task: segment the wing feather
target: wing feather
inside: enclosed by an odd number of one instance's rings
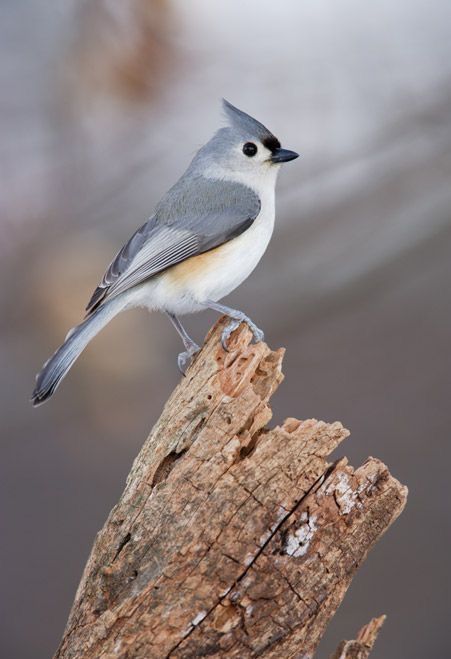
[[[138,265],[133,262],[127,272],[112,285],[109,291],[109,296],[116,295],[146,280],[171,266],[199,253],[198,239],[194,234],[190,234],[157,253],[152,258],[144,260],[142,258],[136,259],[142,262]],[[168,237],[175,239],[174,235]]]

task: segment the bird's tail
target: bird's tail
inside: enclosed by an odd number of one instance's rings
[[[107,302],[92,313],[82,322],[69,331],[64,342],[43,366],[36,378],[36,385],[31,398],[32,405],[38,406],[50,398],[75,361],[87,345],[102,328],[120,311],[124,308],[124,303],[120,297]]]

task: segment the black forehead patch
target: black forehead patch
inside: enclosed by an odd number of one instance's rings
[[[273,152],[281,147],[281,145],[279,141],[274,135],[269,135],[271,136],[266,137],[262,140],[262,144],[269,150]]]

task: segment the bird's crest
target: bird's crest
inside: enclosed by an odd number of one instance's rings
[[[241,133],[245,139],[253,137],[258,139],[271,150],[281,147],[276,137],[260,122],[241,110],[234,106],[224,98],[223,100],[223,108],[230,125]]]

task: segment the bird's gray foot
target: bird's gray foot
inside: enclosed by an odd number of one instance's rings
[[[195,355],[199,352],[200,348],[188,334],[182,325],[178,317],[174,314],[170,312],[166,312],[171,321],[182,339],[184,346],[186,350],[178,355],[177,361],[178,367],[183,376],[186,372]]]
[[[239,326],[243,321],[247,324],[253,335],[254,342],[259,342],[264,340],[264,334],[262,330],[255,325],[251,319],[241,312],[237,312],[237,316],[239,315],[241,317],[232,317],[232,320],[227,324],[222,333],[221,338],[221,343],[224,350],[228,351],[228,341],[231,335]]]
[[[177,361],[178,367],[183,376],[185,375],[187,370],[196,354],[200,351],[200,347],[193,342],[190,346],[186,346],[187,350],[178,354]]]
[[[253,335],[254,342],[259,342],[264,340],[264,334],[262,330],[258,328],[248,316],[241,311],[223,305],[215,301],[209,300],[205,302],[205,308],[209,308],[226,315],[231,319],[224,329],[221,336],[221,343],[224,350],[228,351],[227,343],[232,332],[239,327],[240,323],[244,322],[247,324]]]

